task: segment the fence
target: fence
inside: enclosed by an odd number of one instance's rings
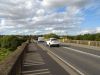
[[[28,41],[24,43],[20,46],[12,53],[4,60],[1,62],[0,63],[0,75],[21,75],[22,64],[24,55],[26,53],[27,49]]]

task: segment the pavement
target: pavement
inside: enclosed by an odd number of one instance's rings
[[[40,47],[33,43],[30,43],[28,47],[28,50],[24,58],[24,61],[22,71],[22,75],[69,75],[69,73],[65,71],[62,67],[49,56],[46,51],[42,50]]]

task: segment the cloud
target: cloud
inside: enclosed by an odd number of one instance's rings
[[[100,33],[100,27],[96,27],[95,29],[90,29],[82,30],[77,34],[94,34],[92,33],[96,34],[94,33]]]
[[[95,31],[97,32],[95,33],[100,33],[100,27],[97,27]]]
[[[88,8],[93,1],[94,0],[43,0],[42,5],[46,8],[52,8],[65,7],[72,8],[72,10],[76,8],[80,9],[81,8]]]
[[[50,8],[59,7],[66,6],[66,5],[68,1],[66,0],[43,0],[42,5],[45,7]]]
[[[87,10],[88,8],[93,7],[94,1],[95,0],[0,0],[0,26],[1,26],[0,30],[0,34],[43,34],[52,32],[55,33],[62,34],[66,34],[66,32],[69,32],[75,29],[78,29],[79,25],[84,21],[83,10]]]

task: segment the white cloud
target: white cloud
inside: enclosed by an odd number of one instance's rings
[[[78,33],[76,34],[91,34],[96,33],[100,33],[100,27],[96,27],[95,29],[90,29],[82,30]]]
[[[50,32],[66,34],[64,33],[68,32],[73,30],[71,29],[75,29],[83,22],[84,18],[82,11],[82,9],[87,9],[92,5],[93,1],[94,0],[0,0],[0,27],[2,24],[2,27],[0,29],[0,35],[1,33],[6,34],[38,34],[42,34]],[[60,10],[62,6],[66,10]],[[60,13],[57,11],[55,11],[55,9],[59,9]],[[97,30],[99,30],[98,28]],[[11,30],[8,30],[9,29]]]
[[[0,23],[0,27],[1,26],[5,25],[5,20],[2,19]]]
[[[90,30],[84,30],[80,32],[78,33],[80,34],[87,34],[93,32]]]
[[[68,1],[69,0],[43,0],[42,4],[44,7],[51,8],[57,7],[66,6],[66,5]]]
[[[45,12],[45,10],[44,9],[40,9],[36,12],[37,16],[44,16]]]
[[[100,33],[100,27],[97,27],[95,31],[97,32],[95,33]]]

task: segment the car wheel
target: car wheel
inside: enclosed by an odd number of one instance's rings
[[[53,47],[50,45],[49,43],[49,47]]]
[[[57,46],[60,47],[60,45]]]

